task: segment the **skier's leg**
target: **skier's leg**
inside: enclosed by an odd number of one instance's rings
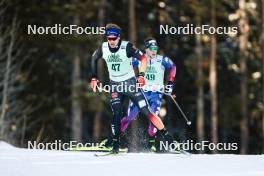
[[[128,111],[127,109],[127,114],[126,116],[122,118],[121,123],[121,132],[124,133],[127,128],[132,121],[137,117],[139,110],[137,106],[131,101],[130,100]]]
[[[139,107],[141,111],[151,122],[158,130],[157,133],[160,141],[164,140],[169,144],[173,143],[173,138],[166,129],[161,119],[156,114],[151,111],[148,104],[144,106],[143,106],[144,104],[141,99],[138,104]],[[141,95],[143,95],[142,93]]]
[[[111,101],[111,106],[113,114],[112,125],[111,123],[112,128],[113,140],[113,152],[114,152],[118,153],[119,149],[119,145],[120,129],[121,123],[120,123],[122,115],[122,97],[120,93],[116,92],[111,92],[110,94],[111,98],[110,103]]]
[[[150,107],[146,98],[143,93],[142,89],[137,88],[136,90],[127,93],[127,94],[134,103],[136,104],[140,111],[141,112],[145,115],[158,130],[165,130],[164,125],[160,118],[154,113],[150,110]]]
[[[138,108],[139,106],[140,110],[150,121],[158,130],[163,130],[164,128],[165,130],[164,125],[160,118],[151,110],[149,105],[145,97],[142,92],[140,93],[139,91],[135,97],[137,104],[138,102]]]
[[[172,142],[173,140],[171,136],[169,134],[167,130],[166,130],[162,121],[157,115],[150,110],[150,107],[145,96],[144,95],[142,89],[137,87],[136,84],[136,80],[137,79],[133,78],[126,81],[127,84],[125,85],[134,85],[134,89],[130,89],[130,91],[123,93],[127,96],[137,105],[140,110],[151,122],[159,131],[158,131],[161,136],[168,139],[165,140]]]
[[[148,98],[148,101],[151,107],[151,110],[157,115],[159,114],[162,101],[162,94],[154,92],[152,92],[150,98]],[[148,132],[148,138],[149,136],[148,146],[149,150],[155,152],[157,151],[155,144],[156,142],[156,138],[157,128],[150,122],[149,121]]]
[[[162,102],[162,94],[155,92],[154,93],[153,91],[152,96],[149,100],[149,103],[151,107],[152,112],[153,112],[157,115],[159,115],[160,109]],[[148,127],[148,131],[149,137],[154,137],[156,134],[157,130],[154,125],[150,122]]]
[[[111,98],[110,103],[111,101],[111,106],[113,114],[112,125],[112,132],[114,136],[119,136],[120,134],[120,122],[122,115],[122,107],[120,94],[116,92],[112,92],[114,93],[111,93]]]

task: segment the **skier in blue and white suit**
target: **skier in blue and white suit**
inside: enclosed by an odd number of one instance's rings
[[[175,76],[176,74],[176,66],[170,58],[157,54],[158,50],[158,46],[156,40],[153,38],[149,38],[145,40],[145,54],[148,59],[148,64],[147,69],[145,73],[145,78],[146,80],[145,85],[143,88],[144,94],[147,99],[152,111],[158,115],[159,114],[162,101],[162,93],[160,93],[164,91],[167,93],[171,94],[173,90]],[[121,130],[123,134],[130,123],[138,116],[139,110],[135,103],[130,102],[127,114],[121,121]],[[149,148],[152,149],[155,143],[155,138],[157,130],[150,122],[148,129],[149,141]],[[164,86],[164,75],[165,71],[169,71],[168,80],[169,80],[166,86]],[[135,68],[140,67],[140,60],[134,59],[132,63]]]

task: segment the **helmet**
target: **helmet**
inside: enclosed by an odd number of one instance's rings
[[[146,39],[144,43],[146,49],[147,48],[148,48],[152,46],[157,47],[158,47],[156,40],[153,38],[149,38],[147,39]]]

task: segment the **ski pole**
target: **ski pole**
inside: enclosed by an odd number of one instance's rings
[[[172,99],[174,103],[177,107],[186,121],[187,125],[191,125],[191,121],[189,120],[188,119],[182,110],[177,102],[173,96],[174,95],[169,94],[165,92],[162,93],[168,96]]]

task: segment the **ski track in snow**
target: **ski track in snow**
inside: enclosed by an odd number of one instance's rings
[[[118,156],[95,157],[93,152],[78,152],[56,151],[32,150],[16,148],[6,143],[0,142],[0,176],[67,176],[134,176],[138,175],[147,176],[264,176],[264,155],[216,155],[196,154],[192,155],[174,154],[161,154],[139,153],[131,153]]]

